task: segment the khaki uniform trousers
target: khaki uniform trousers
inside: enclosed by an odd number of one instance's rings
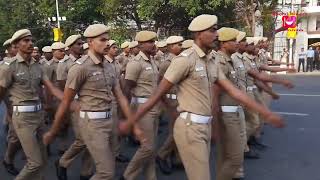
[[[88,150],[89,150],[90,154],[94,161],[96,169],[96,173],[94,175],[90,180],[113,180],[115,172],[115,159],[111,148],[111,144],[112,130],[113,123],[111,118],[107,119],[89,119],[86,113],[85,118],[80,117],[79,121],[80,133]]]
[[[258,129],[260,125],[260,120],[259,115],[258,113],[247,108],[245,108],[244,111],[245,112],[246,128],[247,139],[248,139],[252,136],[254,136]],[[255,99],[255,96],[253,92],[252,91],[248,91],[250,92],[247,92],[247,95],[253,99]]]
[[[178,161],[181,161],[176,145],[173,136],[173,134],[174,120],[169,112],[165,111],[164,113],[164,117],[167,119],[169,119],[168,131],[168,135],[165,141],[158,151],[158,155],[162,160],[167,159],[170,155],[174,154]],[[175,100],[169,100],[172,106],[177,106],[177,101]]]
[[[119,123],[118,110],[118,106],[116,102],[113,102],[112,107],[112,117],[113,125],[112,132],[113,130],[112,136],[112,140],[111,142],[112,146],[112,150],[114,154],[115,158],[116,157],[120,154],[121,136],[120,138],[118,128]]]
[[[240,175],[244,175],[243,172],[244,153],[246,141],[245,123],[244,114],[242,108],[239,108],[238,112],[230,113],[222,113],[221,122],[220,124],[221,140],[217,145],[216,176],[216,180],[231,180],[235,177],[237,173]]]
[[[44,119],[42,110],[37,112],[23,113],[17,112],[13,112],[12,121],[13,125],[23,149],[24,152],[27,158],[27,161],[24,167],[20,172],[18,176],[16,176],[15,180],[44,180],[44,171],[47,161],[47,156],[46,149],[42,141],[42,137],[44,130]]]
[[[212,126],[211,123],[205,124],[201,124],[195,123],[190,121],[190,115],[188,114],[187,118],[183,119],[182,117],[178,117],[175,122],[173,131],[174,139],[176,143],[180,156],[186,172],[186,174],[189,180],[211,180],[210,175],[210,170],[209,163],[210,159],[211,139],[211,130]]]
[[[265,98],[264,97],[264,93],[262,91],[258,90],[254,90],[254,95],[257,102],[266,107],[267,107],[267,103]],[[259,115],[259,126],[256,132],[255,137],[259,138],[261,135],[262,130],[264,125],[264,121],[260,114]]]
[[[158,105],[151,110],[142,118],[137,122],[139,126],[144,133],[147,138],[147,142],[141,144],[130,162],[127,167],[124,173],[125,180],[134,180],[138,178],[139,174],[143,172],[146,180],[157,180],[156,173],[156,165],[155,161],[156,151],[156,142],[158,130],[158,126],[159,114],[160,114]],[[135,109],[140,105],[133,105],[133,109]]]
[[[82,164],[80,172],[81,177],[82,176],[88,176],[93,174],[94,167],[93,162],[93,161],[87,148],[80,133],[79,120],[79,112],[75,112],[71,114],[71,121],[75,137],[75,140],[59,160],[59,165],[66,168],[69,167],[72,162],[83,152],[82,157]]]
[[[6,104],[7,109],[6,111],[6,115],[5,117],[9,127],[7,137],[7,148],[4,159],[6,163],[13,164],[14,162],[14,160],[15,156],[20,149],[21,149],[21,145],[15,130],[13,126],[12,119],[12,107],[9,107],[8,109],[8,104]]]

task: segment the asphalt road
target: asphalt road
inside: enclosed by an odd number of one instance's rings
[[[275,90],[282,94],[281,100],[271,102],[271,109],[281,114],[285,117],[287,124],[286,129],[274,129],[269,126],[265,126],[265,133],[263,137],[264,142],[270,146],[270,148],[261,153],[261,160],[249,160],[245,161],[246,180],[299,180],[303,179],[310,180],[320,180],[319,167],[320,158],[319,154],[320,146],[320,142],[318,139],[320,133],[319,129],[320,125],[319,116],[320,118],[320,84],[319,82],[320,76],[303,76],[287,76],[296,84],[296,88],[291,91],[279,86],[274,86]],[[56,150],[53,149],[54,156],[51,156],[46,171],[46,180],[56,180],[54,166],[54,162],[58,157]],[[164,176],[158,169],[158,180],[182,180],[186,179],[184,171],[179,169],[169,176]],[[79,169],[80,161],[78,158],[68,170],[69,180],[79,180]],[[0,135],[0,159],[3,159],[3,155],[6,148],[5,143],[5,134],[1,126]],[[7,173],[1,163],[0,168],[0,180],[13,180],[14,178]],[[136,148],[128,147],[125,142],[122,151],[128,156],[132,156]],[[16,165],[20,170],[25,163],[20,154],[16,158]],[[117,164],[117,177],[124,171],[127,164]],[[160,136],[160,140],[159,145],[163,141],[166,133],[163,127]],[[212,153],[212,176],[214,176],[214,153]],[[0,108],[0,115],[3,115],[3,108]]]

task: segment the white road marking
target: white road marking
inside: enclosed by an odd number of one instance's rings
[[[309,97],[320,97],[320,95],[314,94],[278,94],[281,96],[294,96]]]
[[[301,116],[309,116],[309,114],[301,113],[287,112],[275,112],[278,114],[284,115],[288,115]]]

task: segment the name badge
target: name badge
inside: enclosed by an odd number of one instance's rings
[[[145,70],[152,70],[152,67],[146,67]]]
[[[231,73],[233,76],[236,72],[235,71],[231,71]]]
[[[196,67],[195,71],[196,69],[196,72],[200,71],[203,71],[204,69],[204,67]]]
[[[92,75],[94,76],[102,74],[102,72],[98,71],[97,72],[93,72]]]
[[[17,73],[16,76],[20,76],[26,74],[23,72],[19,73]]]

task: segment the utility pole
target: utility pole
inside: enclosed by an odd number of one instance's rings
[[[58,0],[56,0],[56,11],[57,23],[59,30],[60,28],[60,18],[61,18],[59,14],[59,5]]]

